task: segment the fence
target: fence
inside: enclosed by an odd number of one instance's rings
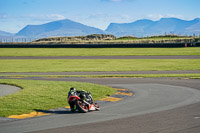
[[[27,44],[29,43],[23,44],[18,44],[20,43],[15,44],[3,43],[4,44],[0,44],[0,48],[134,48],[141,47],[139,48],[146,47],[185,47],[185,43],[154,43],[148,44],[150,43],[142,44]],[[187,43],[187,47],[200,47],[200,43],[199,42],[197,43]]]

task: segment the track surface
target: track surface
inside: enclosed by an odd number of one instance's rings
[[[21,88],[14,86],[2,84],[0,84],[0,97],[10,94],[15,93],[21,90]]]
[[[184,132],[191,132],[200,131],[200,107],[198,102],[200,101],[200,90],[196,90],[200,88],[199,80],[182,80],[163,78],[159,78],[155,79],[149,78],[140,79],[130,78],[104,79],[73,78],[50,79],[48,78],[35,78],[34,79],[47,80],[68,81],[72,81],[89,82],[108,85],[115,87],[132,89],[135,93],[135,95],[128,99],[118,102],[111,104],[106,104],[102,106],[102,110],[98,112],[93,112],[85,114],[72,114],[68,112],[65,114],[57,114],[36,118],[16,121],[5,123],[0,123],[0,132],[6,133],[7,132],[11,133],[14,132],[28,132],[32,131],[41,132],[51,133],[56,132],[74,132],[75,128],[77,132],[118,132],[116,133],[125,132],[175,132],[179,131]],[[33,78],[26,78],[29,79],[33,79]]]
[[[4,123],[0,123],[0,133],[19,133],[24,132],[47,133],[53,133],[57,132],[62,133],[69,132],[84,133],[93,132],[97,133],[103,132],[122,133],[120,132],[128,133],[132,132],[137,133],[153,133],[157,132],[162,133],[200,133],[200,84],[199,80],[193,79],[186,80],[175,78],[102,78],[68,78],[70,77],[59,78],[26,77],[21,79],[42,80],[65,81],[92,82],[93,83],[107,85],[120,88],[127,88],[132,90],[136,93],[131,97],[122,101],[116,102],[112,104],[108,103],[101,106],[101,111],[97,112],[92,112],[85,114],[81,114],[77,113],[73,114],[69,112],[56,113],[52,115],[15,121],[9,121]],[[152,59],[199,59],[200,56],[127,56],[117,57],[115,56],[107,57],[54,57],[40,57],[39,59],[103,59]],[[140,74],[143,72],[107,72],[105,73],[101,72],[81,73],[75,72],[77,73],[40,73],[46,75],[83,75],[85,74],[89,75],[96,74]],[[143,73],[156,73],[199,73],[199,69],[194,71],[146,71]],[[38,59],[37,57],[1,57],[0,59]],[[0,73],[0,74],[22,75],[30,74],[37,75],[38,73]],[[0,79],[7,78],[11,77],[4,77],[0,76]]]
[[[182,55],[184,56],[20,56],[12,57],[14,56],[8,57],[10,56],[4,56],[0,57],[0,59],[200,59],[200,55],[196,55],[186,56]]]

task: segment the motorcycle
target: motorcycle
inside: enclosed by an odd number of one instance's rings
[[[96,111],[94,110],[99,111],[100,109],[100,108],[98,104],[96,102],[90,103],[86,101],[82,98],[78,97],[80,96],[75,95],[71,95],[68,97],[68,101],[70,105],[71,111],[74,112],[76,111],[76,108],[79,112],[83,113],[87,113],[89,111]]]

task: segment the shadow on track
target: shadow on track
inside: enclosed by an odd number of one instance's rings
[[[47,113],[56,114],[69,114],[80,113],[78,111],[74,112],[70,112],[72,111],[69,109],[65,109],[67,108],[60,110],[59,109],[53,110],[45,110],[37,109],[33,109],[37,112]]]

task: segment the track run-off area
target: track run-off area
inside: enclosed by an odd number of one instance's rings
[[[100,132],[111,132],[119,133],[123,132],[146,133],[158,132],[163,133],[173,132],[184,133],[190,132],[193,133],[199,133],[200,129],[200,84],[199,79],[188,79],[172,77],[158,78],[94,78],[72,77],[62,77],[56,78],[52,77],[17,77],[1,76],[2,75],[15,75],[12,73],[0,73],[0,80],[1,79],[14,79],[39,80],[62,81],[69,81],[86,82],[105,85],[115,88],[128,89],[133,91],[133,95],[129,97],[126,97],[122,100],[114,102],[100,103],[101,110],[97,112],[90,112],[85,114],[79,113],[70,113],[69,111],[55,112],[50,115],[20,120],[13,120],[0,123],[0,133],[4,133],[39,132],[43,133],[66,132]],[[187,70],[183,71],[179,70],[180,71],[145,71],[142,73],[155,73],[159,74],[168,73],[175,73],[179,74],[184,73],[199,73],[199,70]],[[53,74],[57,75],[64,74],[75,74],[80,75],[89,74],[86,72],[70,72],[34,73],[17,73],[22,75]],[[142,71],[137,72],[133,71],[131,72],[89,72],[91,75],[96,74],[128,74],[135,73],[140,74]],[[167,57],[161,56],[157,56],[154,58],[163,59],[181,59],[181,57],[171,56]],[[184,59],[200,59],[199,56],[183,56]],[[36,58],[34,57],[8,57],[11,59],[17,58],[24,59]],[[47,57],[44,59],[52,59]],[[97,58],[91,57],[93,59]]]

